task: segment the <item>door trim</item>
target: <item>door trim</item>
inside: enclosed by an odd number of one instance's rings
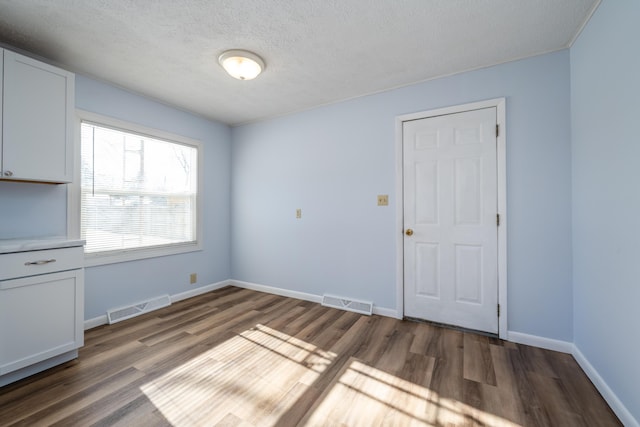
[[[498,330],[500,339],[507,339],[507,322],[508,318],[507,297],[507,232],[508,224],[506,196],[506,98],[497,98],[483,101],[454,106],[401,115],[396,117],[395,144],[396,170],[396,300],[396,310],[398,318],[404,318],[404,228],[403,219],[404,215],[403,158],[403,122],[408,121],[492,107],[496,107],[496,118],[499,129],[497,140],[497,212],[500,216],[500,224],[497,230],[498,234],[498,302],[500,306],[500,316],[498,320]]]

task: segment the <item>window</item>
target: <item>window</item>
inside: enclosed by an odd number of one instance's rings
[[[90,265],[144,258],[201,249],[199,219],[199,184],[201,147],[199,142],[90,114],[82,112],[80,126],[81,133],[80,156],[80,237],[86,240],[85,251],[88,260],[99,259]]]

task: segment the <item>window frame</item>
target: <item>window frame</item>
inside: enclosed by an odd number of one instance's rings
[[[76,109],[76,117],[74,145],[74,178],[72,183],[67,186],[67,205],[68,209],[67,222],[67,233],[70,238],[81,238],[81,125],[84,120],[95,125],[167,141],[196,148],[197,152],[197,178],[195,236],[195,242],[176,243],[172,244],[138,248],[125,249],[114,251],[91,253],[85,253],[85,267],[104,265],[199,251],[203,249],[203,228],[204,148],[201,141],[172,133],[103,115],[79,109]]]

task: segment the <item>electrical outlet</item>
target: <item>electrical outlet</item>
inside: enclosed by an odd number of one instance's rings
[[[190,284],[195,284],[197,281],[197,273],[191,273],[190,276]]]
[[[301,219],[302,214],[302,210],[299,208],[297,209],[296,210],[296,217],[297,219]]]
[[[388,206],[388,195],[378,195],[377,198],[377,202],[378,206]]]

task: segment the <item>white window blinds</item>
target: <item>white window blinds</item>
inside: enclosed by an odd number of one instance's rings
[[[194,243],[197,235],[197,147],[138,134],[89,122],[83,121],[81,125],[81,237],[86,240],[85,252],[90,254]]]

